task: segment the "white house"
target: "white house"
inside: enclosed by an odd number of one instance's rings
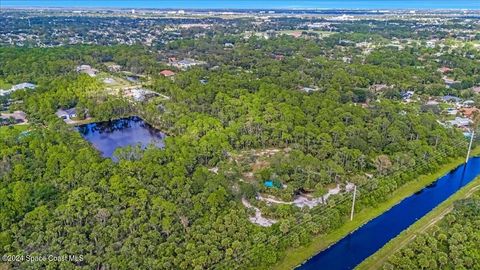
[[[61,109],[57,110],[56,115],[60,118],[64,120],[71,120],[73,118],[77,117],[77,115],[76,108],[72,108],[64,110]]]
[[[470,119],[462,117],[456,117],[455,120],[447,121],[450,125],[457,127],[467,127],[473,122]]]
[[[172,61],[171,60],[170,65],[175,67],[179,69],[185,70],[194,66],[199,65],[205,64],[205,62],[199,61],[192,59],[183,59],[185,60],[176,61]]]
[[[98,70],[93,68],[89,65],[79,65],[81,66],[77,66],[76,71],[79,72],[84,73],[90,76],[91,77],[95,77],[98,71]]]

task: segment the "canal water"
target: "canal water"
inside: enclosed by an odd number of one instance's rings
[[[464,186],[480,175],[480,158],[476,157],[470,159],[467,165],[462,165],[436,181],[422,190],[405,199],[381,215],[367,223],[338,242],[313,257],[297,268],[300,270],[317,270],[321,269],[330,270],[340,270],[353,269],[364,260],[381,248],[389,241],[433,209],[435,207]]]
[[[98,150],[102,153],[102,156],[111,158],[116,161],[114,155],[115,150],[121,147],[139,145],[144,148],[151,144],[161,148],[164,147],[165,134],[157,130],[140,118],[136,116],[103,122],[92,123],[79,126],[78,130],[83,137],[87,140]]]

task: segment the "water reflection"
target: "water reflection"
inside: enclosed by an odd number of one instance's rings
[[[150,143],[163,149],[164,145],[165,134],[157,130],[141,119],[140,117],[132,116],[133,117],[124,118],[110,121],[93,123],[82,125],[77,128],[81,135],[93,145],[97,149],[103,154],[101,156],[113,158],[113,154],[115,150],[121,147],[139,145],[143,148],[146,148]]]
[[[468,164],[461,165],[425,188],[405,199],[381,215],[373,219],[358,229],[320,253],[311,258],[296,269],[303,270],[314,270],[318,269],[339,270],[346,270],[353,269],[361,262],[379,249],[390,240],[396,236],[464,186],[480,175],[480,158],[476,157],[469,160]]]

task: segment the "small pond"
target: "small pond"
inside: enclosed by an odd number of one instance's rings
[[[151,126],[139,117],[135,116],[131,117],[125,118],[103,122],[92,123],[79,126],[77,128],[81,135],[88,141],[98,150],[101,152],[103,157],[113,158],[113,154],[116,149],[122,147],[140,145],[145,149],[148,145],[152,144],[160,148],[164,147],[165,134],[159,131]]]

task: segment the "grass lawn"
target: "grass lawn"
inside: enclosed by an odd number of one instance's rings
[[[480,190],[480,177],[478,177],[439,205],[426,215],[412,225],[386,244],[385,246],[368,258],[358,266],[355,268],[360,270],[381,269],[382,265],[386,262],[389,256],[392,255],[412,241],[417,234],[424,232],[433,225],[440,220],[453,209],[453,203],[458,200],[469,197],[474,191]]]
[[[458,166],[465,162],[465,158],[461,157],[443,166],[436,173],[420,176],[416,181],[412,181],[399,188],[388,200],[380,204],[374,208],[367,208],[356,214],[353,221],[348,221],[339,228],[327,234],[313,237],[312,241],[309,245],[297,248],[288,249],[283,259],[273,266],[272,269],[279,270],[283,270],[292,269],[319,252],[323,250],[338,241],[370,220],[380,215],[398,203],[405,198],[408,197],[422,189]],[[472,151],[472,155],[480,155],[480,147],[478,147]]]
[[[96,77],[100,82],[104,83],[105,87],[109,88],[118,89],[122,89],[126,87],[130,87],[134,85],[134,84],[123,78],[116,75],[111,74],[104,72],[100,72]],[[112,83],[107,83],[103,81],[106,79],[113,79]]]
[[[25,131],[25,130],[29,129],[30,125],[26,124],[22,125],[6,126],[0,126],[0,139],[2,136],[6,136],[7,131],[13,129],[18,131],[19,132]]]

